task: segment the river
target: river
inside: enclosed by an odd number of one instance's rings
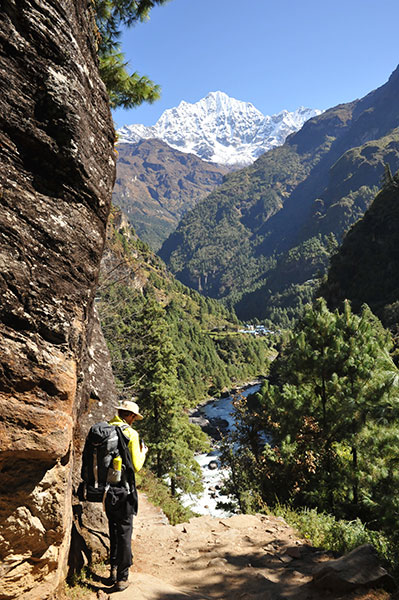
[[[184,495],[182,498],[183,505],[189,507],[196,513],[203,515],[209,515],[217,517],[228,517],[234,513],[216,507],[218,502],[227,502],[229,498],[221,494],[220,490],[223,483],[223,479],[228,476],[227,470],[220,468],[218,443],[214,442],[211,451],[207,454],[196,455],[196,459],[201,468],[204,491],[200,496],[188,495]],[[239,390],[236,393],[225,398],[213,399],[205,404],[199,406],[191,417],[191,421],[200,424],[207,433],[211,427],[215,429],[219,425],[223,425],[225,430],[231,430],[235,424],[232,415],[232,403],[236,394],[240,394],[246,397],[250,394],[257,392],[260,388],[260,383],[254,383],[254,384]],[[209,425],[205,424],[209,421]]]

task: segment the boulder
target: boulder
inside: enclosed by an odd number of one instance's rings
[[[204,417],[205,416],[199,415],[201,416],[193,416],[189,418],[190,422],[202,428],[203,430],[210,425],[209,420]]]
[[[229,425],[227,420],[217,417],[207,422],[207,424],[201,425],[203,431],[213,439],[213,440],[218,441],[222,439],[222,435],[226,433]]]
[[[393,579],[382,566],[377,553],[373,546],[369,544],[365,544],[355,549],[345,556],[327,562],[314,573],[313,578],[313,584],[317,587],[323,589],[328,589],[339,592],[349,592],[360,587],[366,588],[373,587],[385,588],[389,591],[396,589],[395,583]]]

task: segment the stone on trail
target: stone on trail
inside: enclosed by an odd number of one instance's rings
[[[359,587],[367,588],[372,587],[378,587],[387,589],[389,591],[394,591],[396,587],[394,580],[381,565],[378,555],[374,547],[368,543],[355,549],[348,554],[339,558],[327,562],[313,575],[313,584],[319,588],[343,592],[349,592]]]

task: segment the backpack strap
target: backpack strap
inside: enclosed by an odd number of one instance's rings
[[[98,447],[96,446],[94,447],[93,456],[93,471],[94,487],[98,489]]]
[[[102,504],[104,512],[106,512],[106,508],[105,503],[106,497],[110,486],[111,485],[107,483],[105,487],[103,496],[102,500]]]

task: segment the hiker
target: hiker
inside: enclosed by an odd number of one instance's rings
[[[133,526],[133,516],[137,511],[137,494],[135,489],[134,474],[132,474],[130,485],[134,493],[130,493],[122,504],[116,507],[112,504],[113,496],[107,496],[105,500],[105,509],[109,524],[110,546],[110,584],[116,584],[116,591],[124,591],[129,585],[128,580],[129,568],[132,564],[132,557],[131,541]],[[118,414],[108,423],[121,428],[125,437],[128,441],[128,448],[131,458],[134,472],[138,472],[142,467],[148,450],[143,442],[139,443],[139,436],[137,431],[131,427],[134,422],[143,419],[134,397],[132,399],[123,401],[117,408]]]

